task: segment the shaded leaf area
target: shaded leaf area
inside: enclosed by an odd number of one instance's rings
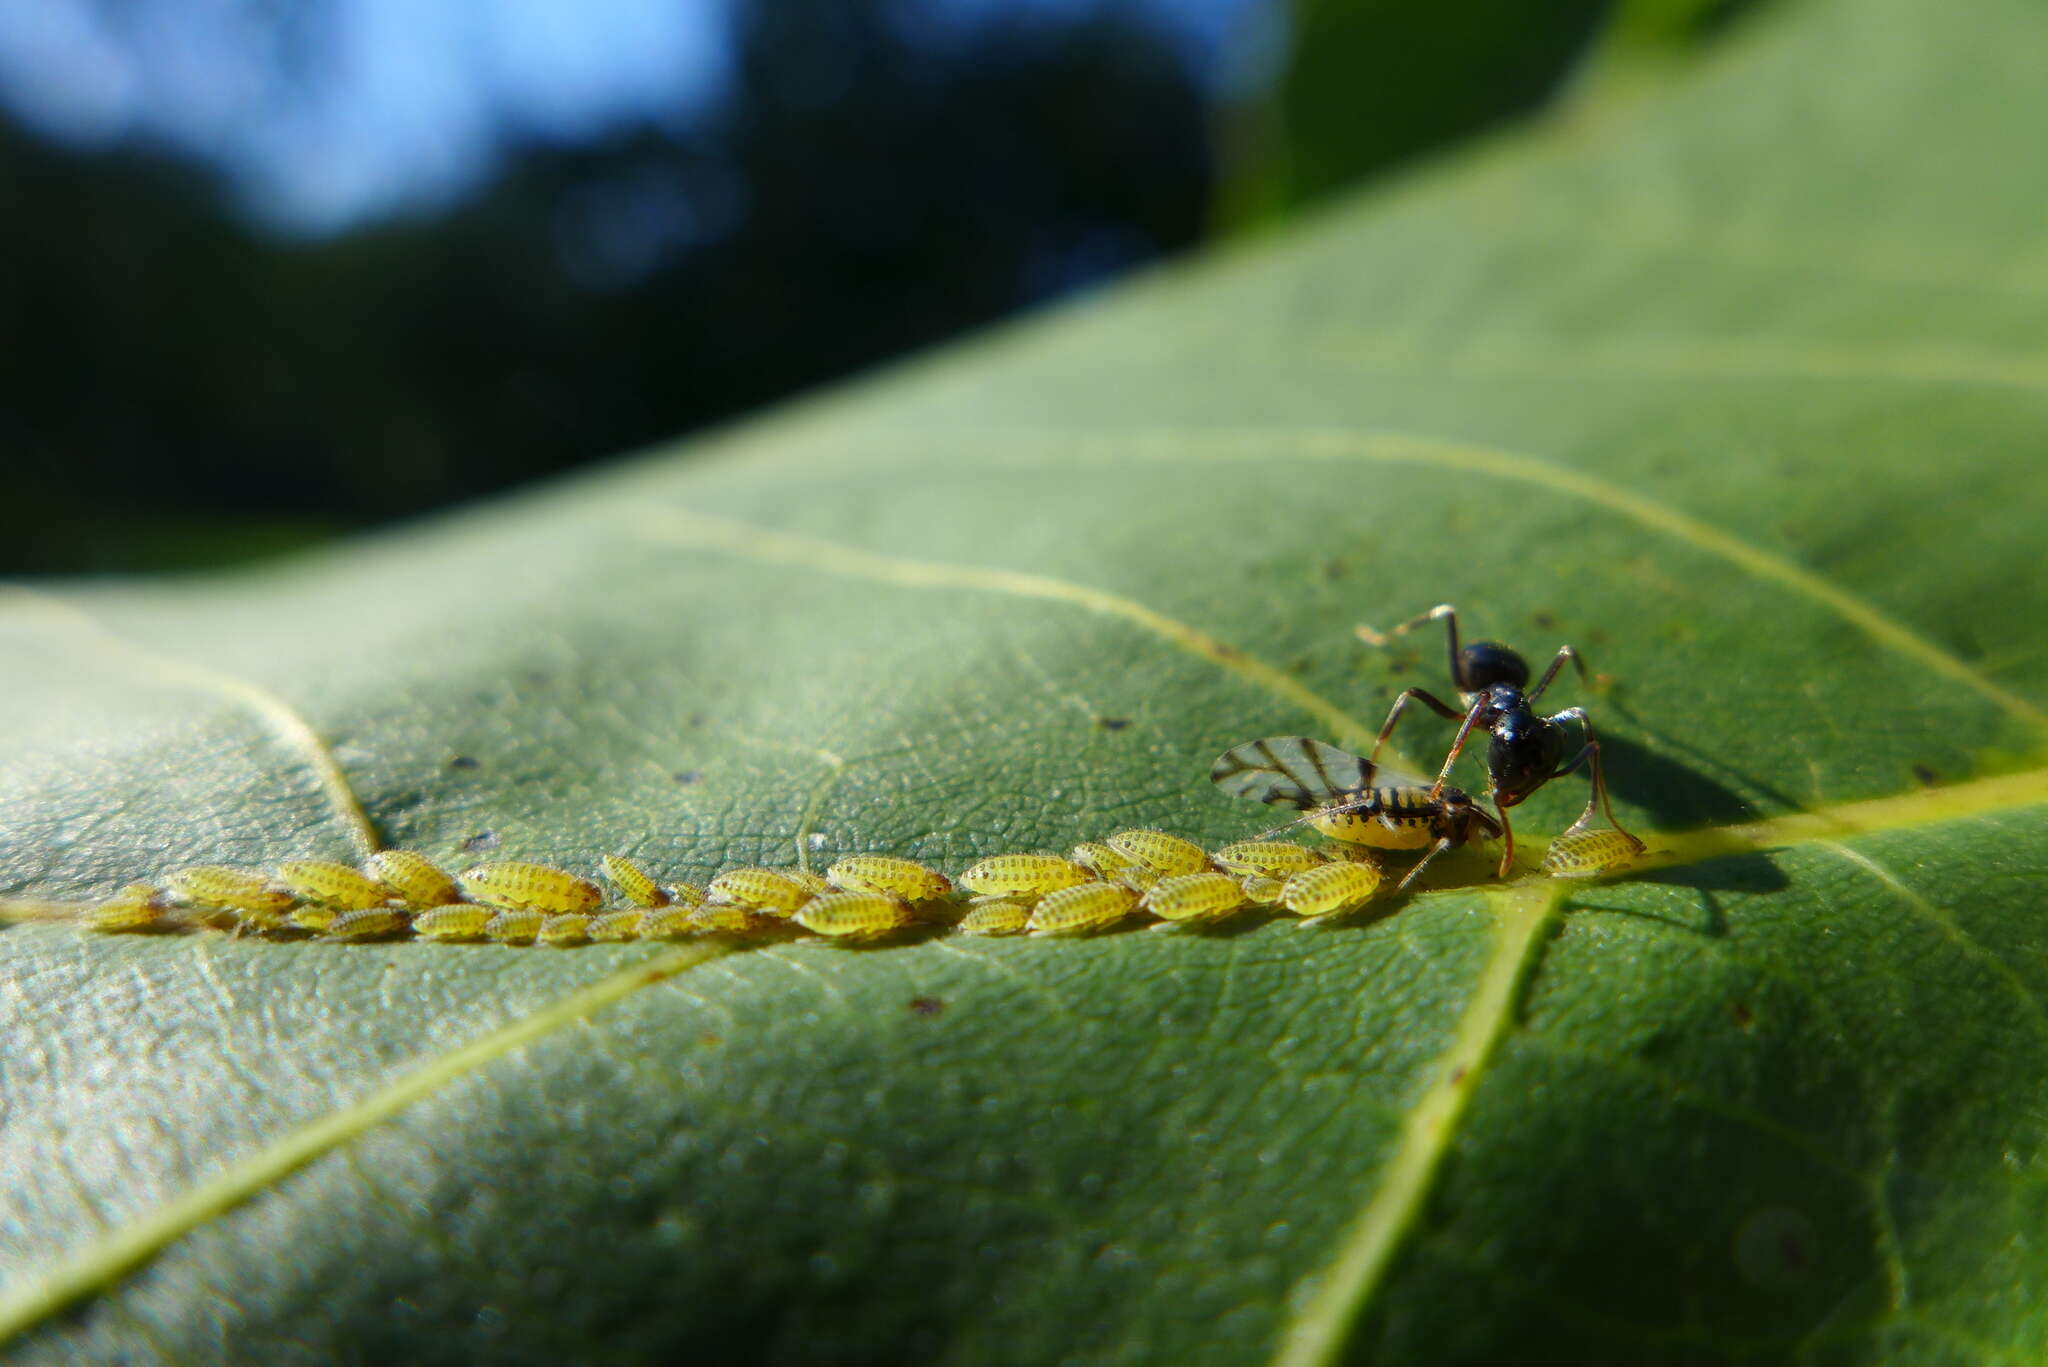
[[[388,839],[458,863],[477,850],[587,867],[618,850],[671,877],[884,849],[945,865],[1153,824],[1214,844],[1268,824],[1201,781],[1225,745],[1297,729],[1362,746],[1401,687],[1448,688],[1436,638],[1370,652],[1350,634],[1444,600],[1533,655],[1575,640],[1606,681],[1559,685],[1611,735],[1618,814],[1652,835],[1928,789],[1884,831],[1674,867],[1570,894],[1534,937],[1479,850],[1445,862],[1431,892],[1351,929],[743,952],[701,966],[478,1066],[183,1236],[75,1311],[27,1321],[22,1356],[635,1358],[696,1346],[747,1361],[1259,1361],[1320,1324],[1357,1361],[2027,1361],[2038,1357],[2043,948],[2041,806],[1962,811],[1943,786],[2040,764],[2047,589],[2029,572],[2042,502],[2040,256],[2027,211],[2048,197],[2023,138],[2046,95],[1993,60],[2048,36],[2036,11],[1986,0],[1936,45],[1918,8],[1869,0],[1761,16],[1680,88],[1632,111],[1605,105],[1268,248],[1174,275],[730,434],[686,469],[661,452],[598,477],[238,579],[78,588],[63,603],[8,599],[0,860],[11,894],[72,896],[185,862],[349,853],[346,829],[272,699],[310,718]],[[231,1177],[285,1137],[657,953],[93,939],[38,925],[0,936],[14,1010],[0,1304],[202,1182]],[[1559,831],[1584,799],[1574,778],[1517,814],[1532,838]],[[1367,1245],[1356,1321],[1328,1309],[1340,1253]],[[1425,763],[1449,729],[1422,716],[1397,739]]]

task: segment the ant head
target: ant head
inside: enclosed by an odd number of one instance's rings
[[[1501,716],[1493,724],[1486,765],[1494,799],[1503,808],[1517,804],[1554,777],[1565,748],[1566,734],[1560,726],[1524,707]]]
[[[1518,653],[1502,643],[1482,640],[1468,643],[1459,651],[1458,666],[1461,673],[1460,685],[1464,691],[1474,693],[1484,691],[1498,684],[1506,684],[1519,689],[1526,685],[1529,677],[1529,666]]]

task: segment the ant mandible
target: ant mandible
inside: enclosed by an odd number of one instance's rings
[[[1430,792],[1442,791],[1453,766],[1475,729],[1490,736],[1486,760],[1489,788],[1502,827],[1504,850],[1496,876],[1505,878],[1514,860],[1514,839],[1507,813],[1550,781],[1589,766],[1591,790],[1585,811],[1564,835],[1576,835],[1591,823],[1596,807],[1606,812],[1608,822],[1640,853],[1644,847],[1614,819],[1604,780],[1598,738],[1584,708],[1575,706],[1544,717],[1535,706],[1568,659],[1586,677],[1583,659],[1572,645],[1562,645],[1534,687],[1525,690],[1530,669],[1521,655],[1498,641],[1476,641],[1461,648],[1454,605],[1441,604],[1383,634],[1362,625],[1355,630],[1364,642],[1379,647],[1414,628],[1439,619],[1446,621],[1451,676],[1465,706],[1457,710],[1420,687],[1407,689],[1396,698],[1369,758],[1374,763],[1410,699],[1420,703],[1460,726]],[[1585,744],[1567,761],[1568,736],[1563,723],[1575,720],[1582,729]]]

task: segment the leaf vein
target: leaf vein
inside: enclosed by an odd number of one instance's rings
[[[17,586],[0,586],[0,602],[11,603],[82,631],[94,648],[138,659],[163,678],[226,696],[251,709],[280,741],[301,756],[314,773],[331,814],[342,825],[359,856],[367,857],[382,848],[380,836],[332,750],[307,718],[282,697],[251,682],[123,638],[81,610],[58,598]]]

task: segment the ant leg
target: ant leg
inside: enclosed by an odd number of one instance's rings
[[[1396,699],[1367,759],[1368,764],[1376,769],[1380,751],[1391,736],[1404,709],[1411,699],[1422,703],[1444,719],[1458,721],[1467,717],[1466,712],[1453,708],[1425,690],[1413,687],[1401,693]]]
[[[1613,814],[1601,762],[1601,748],[1589,718],[1582,708],[1572,708],[1555,715],[1554,720],[1574,719],[1579,722],[1586,737],[1586,744],[1572,760],[1558,768],[1551,777],[1562,777],[1584,766],[1589,767],[1590,788],[1587,806],[1578,820],[1563,835],[1577,834],[1591,823],[1597,806],[1605,815],[1610,826],[1635,844],[1638,852],[1642,850],[1642,841],[1620,826]]]
[[[1507,815],[1507,809],[1496,802],[1496,812],[1503,834],[1504,847],[1502,857],[1495,876],[1498,880],[1506,878],[1513,864],[1515,845],[1511,822]]]
[[[1559,650],[1533,689],[1528,690],[1525,695],[1526,700],[1533,706],[1557,675],[1565,661],[1569,659],[1576,667],[1582,682],[1588,681],[1588,673],[1581,654],[1572,645],[1563,645]]]
[[[1437,776],[1431,786],[1430,797],[1432,801],[1438,797],[1446,784],[1451,770],[1474,729],[1476,721],[1487,706],[1486,698],[1482,695],[1475,698],[1471,706],[1463,715],[1456,735]]]
[[[1446,621],[1449,656],[1449,674],[1460,693],[1470,691],[1462,663],[1455,605],[1440,604],[1384,633],[1362,624],[1355,627],[1354,632],[1360,640],[1371,646],[1384,647],[1394,639],[1416,628],[1440,619]]]

